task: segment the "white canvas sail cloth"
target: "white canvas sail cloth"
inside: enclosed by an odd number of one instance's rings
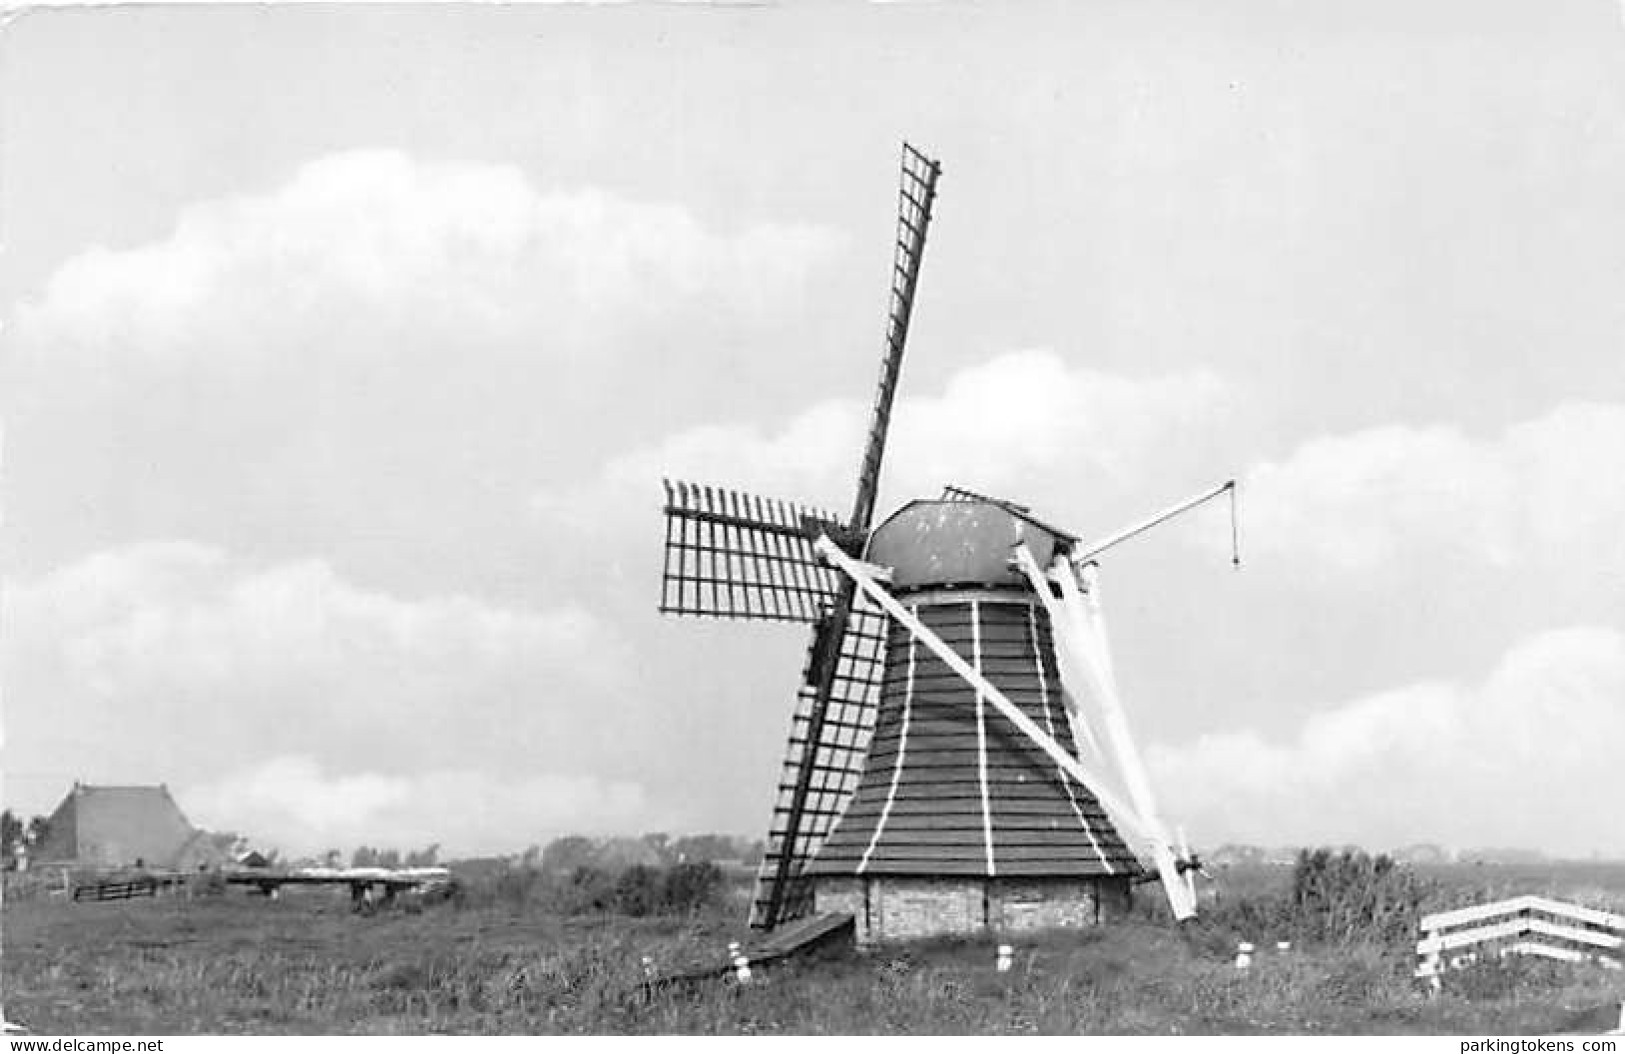
[[[1075,725],[1084,733],[1080,738],[1094,746],[1122,785],[1123,794],[1112,793],[1109,798],[1127,801],[1133,811],[1133,822],[1125,826],[1143,832],[1146,849],[1152,858],[1176,918],[1188,918],[1195,914],[1194,884],[1160,812],[1126,716],[1117,685],[1101,606],[1097,565],[1090,561],[1079,567],[1058,553],[1047,576],[1024,544],[1016,547],[1015,556],[1050,614]],[[1092,703],[1100,733],[1082,705],[1085,698]],[[1048,585],[1053,582],[1062,594],[1058,600]]]

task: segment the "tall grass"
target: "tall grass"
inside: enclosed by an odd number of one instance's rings
[[[1618,996],[1616,976],[1541,963],[1508,963],[1453,979],[1436,998],[1409,977],[1412,916],[1441,892],[1401,867],[1350,854],[1312,853],[1300,858],[1289,879],[1256,891],[1238,890],[1203,918],[1204,943],[1170,925],[1139,918],[1100,927],[1019,938],[1014,969],[997,973],[993,946],[985,940],[940,941],[833,959],[760,966],[749,986],[720,980],[649,992],[641,985],[645,955],[663,972],[720,960],[727,941],[740,935],[740,915],[725,886],[696,899],[669,873],[553,876],[522,868],[469,880],[456,902],[420,914],[351,915],[343,895],[291,895],[276,903],[242,896],[78,906],[50,897],[6,906],[7,1013],[42,1032],[459,1033],[1186,1033],[1551,1032],[1568,1013]],[[1231,963],[1238,932],[1263,945],[1251,969],[1239,972]],[[1295,942],[1287,954],[1273,951],[1276,938]]]
[[[1406,949],[1428,904],[1440,895],[1439,885],[1394,862],[1390,857],[1357,851],[1301,850],[1285,888],[1220,901],[1206,918],[1208,927],[1223,929],[1247,940],[1337,946],[1364,944],[1401,951]]]

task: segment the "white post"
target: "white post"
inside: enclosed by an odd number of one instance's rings
[[[997,951],[996,968],[999,973],[1008,972],[1013,963],[1013,947],[1008,944],[999,944]]]
[[[1251,965],[1254,946],[1251,942],[1239,942],[1234,965],[1239,970],[1247,970]]]
[[[741,950],[741,945],[737,942],[730,942],[728,946],[729,958],[734,968],[735,977],[739,983],[748,983],[751,979],[751,971],[748,960]]]

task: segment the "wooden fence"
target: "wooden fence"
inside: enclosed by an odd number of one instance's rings
[[[1621,949],[1625,944],[1625,916],[1532,895],[1527,895],[1493,903],[1432,914],[1421,919],[1422,938],[1416,946],[1420,962],[1415,974],[1439,987],[1443,972],[1478,961],[1483,953],[1534,955],[1577,963],[1588,961],[1615,968],[1621,967]]]
[[[124,881],[107,881],[76,886],[71,894],[74,901],[88,900],[99,901],[125,899],[156,896],[159,883],[150,877]]]

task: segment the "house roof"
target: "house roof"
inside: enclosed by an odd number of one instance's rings
[[[148,866],[170,866],[196,833],[164,785],[152,786],[95,786],[76,783],[50,817],[47,838],[36,854],[43,861],[75,862],[86,866],[118,867],[132,865],[139,861]]]

